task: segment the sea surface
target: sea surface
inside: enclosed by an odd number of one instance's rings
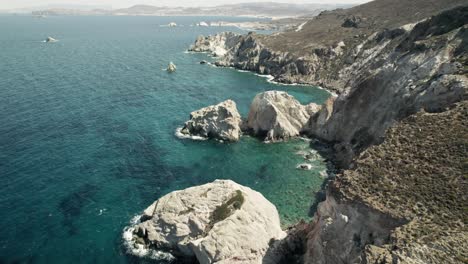
[[[285,143],[267,144],[248,136],[234,144],[224,144],[214,141],[193,141],[176,138],[174,131],[188,119],[191,111],[229,99],[235,100],[242,115],[246,116],[251,101],[257,93],[268,90],[286,90],[303,103],[325,101],[330,94],[316,87],[278,85],[254,74],[199,64],[200,60],[211,59],[205,54],[192,54],[185,52],[198,35],[227,31],[244,32],[235,28],[208,28],[187,26],[198,22],[218,20],[242,21],[238,18],[179,17],[175,18],[144,17],[49,17],[42,19],[26,16],[0,16],[0,263],[137,263],[143,261],[128,256],[122,246],[122,231],[132,218],[160,197],[172,191],[210,182],[216,179],[230,179],[259,191],[277,206],[284,226],[309,217],[309,209],[323,181],[319,174],[326,168],[320,158],[312,163],[316,166],[311,172],[294,169],[304,159],[296,152],[309,149],[308,141],[296,140]],[[171,60],[179,67],[176,73],[170,74],[164,71]],[[160,27],[172,21],[185,26],[176,28]],[[48,36],[58,39],[57,43],[43,43]]]

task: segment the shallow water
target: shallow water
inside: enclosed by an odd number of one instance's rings
[[[324,163],[317,160],[313,171],[299,171],[294,168],[304,160],[296,152],[309,146],[302,139],[286,143],[267,144],[246,136],[238,144],[222,144],[215,141],[194,141],[178,139],[174,134],[193,110],[228,99],[235,100],[242,114],[246,115],[251,101],[258,92],[275,89],[288,91],[304,103],[311,102],[322,103],[328,96],[328,92],[312,87],[275,85],[253,74],[199,64],[200,60],[208,58],[205,54],[191,54],[184,52],[198,35],[230,30],[241,32],[236,28],[158,27],[171,21],[186,25],[211,18],[103,17],[51,17],[40,19],[24,16],[0,16],[0,230],[0,262],[39,263],[126,263],[136,261],[127,257],[121,246],[122,230],[132,218],[158,198],[171,191],[220,179],[230,179],[261,192],[279,209],[284,226],[308,216],[308,209],[322,183],[319,172],[325,169]],[[168,74],[163,70],[171,60],[179,68],[175,74]],[[55,43],[42,43],[48,35],[60,40]],[[234,22],[241,19],[223,18]]]

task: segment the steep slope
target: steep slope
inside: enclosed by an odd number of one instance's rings
[[[465,99],[468,80],[466,76],[467,72],[468,6],[463,6],[448,10],[415,24],[409,24],[390,29],[383,29],[368,36],[358,44],[341,41],[334,47],[314,50],[314,54],[298,58],[290,52],[278,52],[263,44],[261,40],[275,38],[253,34],[242,36],[230,33],[198,39],[192,50],[202,47],[212,51],[223,50],[223,55],[216,64],[222,66],[230,66],[276,76],[277,80],[288,82],[303,82],[324,85],[340,93],[337,99],[328,103],[317,115],[311,118],[308,134],[334,143],[337,151],[337,158],[340,166],[347,167],[356,153],[373,144],[381,142],[385,130],[395,121],[414,113],[423,108],[429,111],[439,111],[453,103]],[[387,22],[383,25],[401,24],[402,18],[398,18],[395,22]],[[458,5],[460,1],[448,1],[446,5]],[[378,0],[380,6],[387,1],[393,4],[393,0]],[[361,6],[348,11],[366,9]],[[403,4],[397,10],[405,10]],[[302,41],[308,38],[306,34]]]
[[[253,71],[263,74],[269,74],[274,76],[276,81],[288,83],[304,83],[322,86],[338,92],[342,92],[353,75],[342,70],[354,64],[358,57],[357,53],[373,34],[401,27],[408,29],[411,25],[442,11],[468,4],[468,0],[437,0],[425,1],[377,0],[354,8],[323,12],[318,16],[304,24],[301,29],[270,35],[261,35],[253,33],[244,36],[234,44],[230,41],[224,48],[231,51],[218,62],[218,66],[232,66],[240,69]],[[370,54],[363,54],[364,58]]]
[[[316,115],[310,117],[307,135],[328,141],[334,147],[336,164],[341,171],[329,184],[326,200],[319,205],[314,222],[309,225],[300,224],[286,241],[286,258],[293,254],[308,263],[466,263],[468,252],[466,224],[466,166],[468,142],[467,109],[468,72],[468,1],[412,1],[378,0],[367,4],[347,10],[326,12],[304,25],[302,30],[267,36],[252,35],[227,37],[225,42],[216,43],[227,51],[217,64],[221,66],[231,66],[274,76],[277,81],[298,82],[320,85],[337,92],[339,96],[330,98]],[[201,42],[211,44],[211,36]],[[305,240],[305,246],[296,246]]]
[[[433,114],[422,112],[404,119],[388,130],[383,144],[369,148],[360,155],[356,162],[356,169],[346,170],[337,176],[329,188],[326,201],[321,203],[308,235],[306,263],[466,263],[468,256],[468,234],[466,227],[468,201],[466,195],[468,191],[466,179],[466,170],[468,155],[468,102],[464,101],[446,112]]]

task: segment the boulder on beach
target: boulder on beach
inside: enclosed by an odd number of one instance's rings
[[[285,237],[285,233],[281,230],[279,216],[275,206],[268,201],[262,194],[229,180],[218,180],[207,184],[169,193],[156,201],[144,211],[138,223],[125,229],[123,237],[130,253],[134,253],[141,256],[163,256],[167,259],[169,254],[176,258],[202,263],[274,263],[266,254],[272,243]]]
[[[308,121],[311,115],[315,114],[320,108],[320,107],[314,104],[306,105],[308,106],[303,105],[292,96],[282,91],[269,91],[259,94],[255,97],[251,105],[247,123],[248,127],[254,135],[263,137],[267,140],[271,140],[275,141],[295,137],[300,134],[304,126]]]
[[[185,135],[200,136],[206,138],[211,138],[226,141],[238,141],[242,133],[241,128],[242,121],[235,102],[231,100],[228,100],[216,105],[206,107],[191,113],[190,120],[186,122],[184,127],[180,132]]]

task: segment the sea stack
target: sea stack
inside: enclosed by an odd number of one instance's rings
[[[303,105],[292,96],[285,92],[281,91],[267,91],[256,96],[253,101],[250,110],[247,123],[248,128],[254,136],[262,137],[266,140],[276,141],[299,136],[310,117],[321,108],[315,104],[311,104],[307,106]]]
[[[129,252],[141,256],[152,255],[155,251],[169,259],[171,255],[175,258],[205,264],[212,263],[242,263],[246,264],[261,263],[274,263],[274,258],[266,253],[275,242],[284,238],[286,234],[281,230],[279,215],[275,207],[260,193],[229,180],[218,180],[207,184],[169,193],[156,201],[143,212],[138,223],[125,229],[123,237]]]
[[[172,62],[170,62],[167,68],[167,72],[171,73],[175,72],[177,68],[175,64]]]
[[[228,100],[216,105],[206,107],[191,113],[190,120],[186,122],[184,127],[180,132],[185,135],[196,136],[234,142],[239,140],[242,133],[241,128],[242,121],[235,102],[231,100]]]

